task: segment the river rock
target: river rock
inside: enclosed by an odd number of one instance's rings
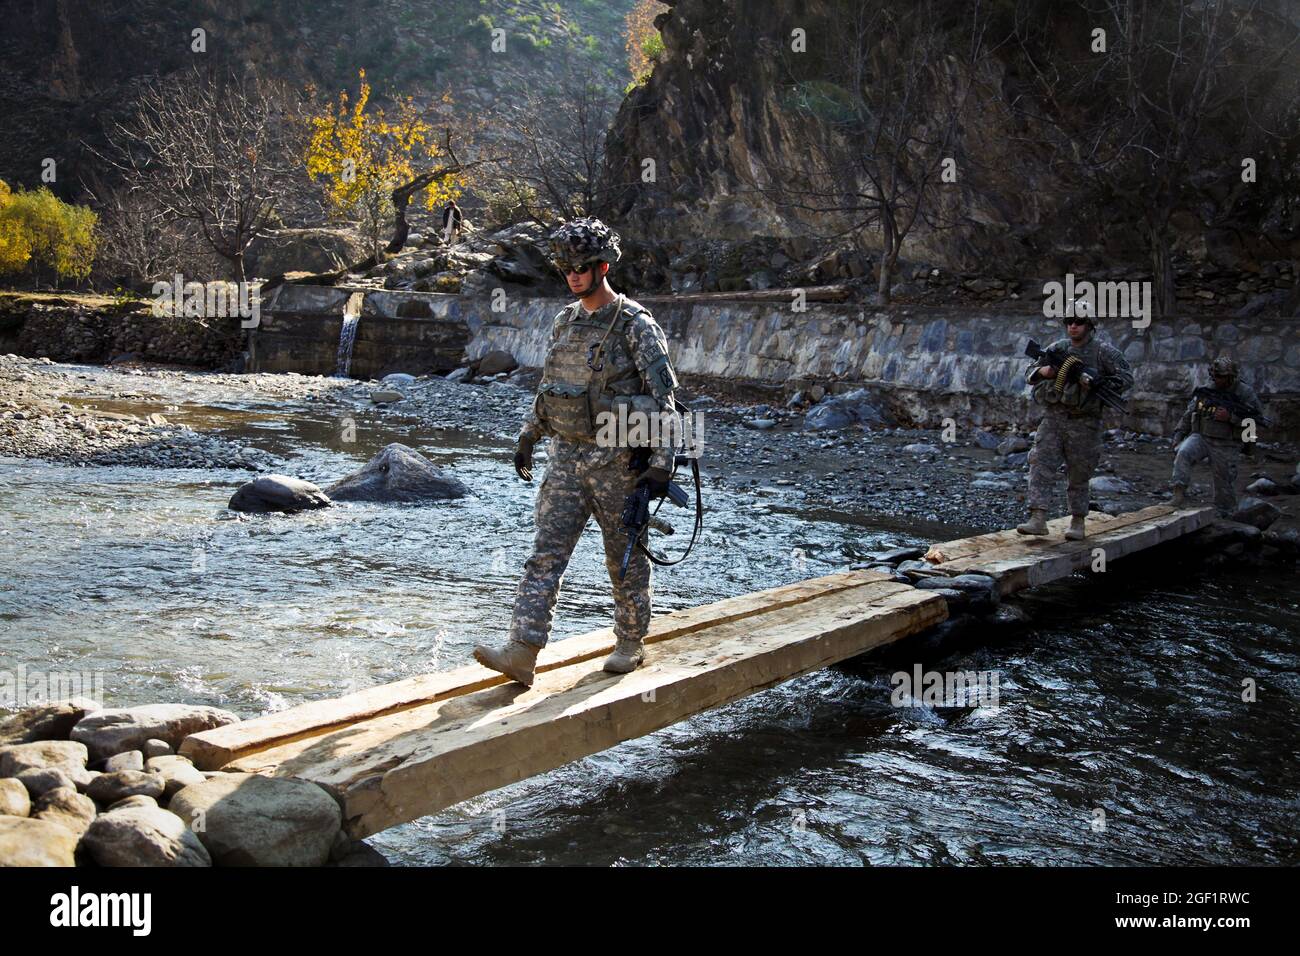
[[[311,482],[285,475],[266,475],[245,483],[239,487],[228,502],[228,507],[235,511],[251,513],[282,512],[291,513],[330,506],[330,499],[321,489]]]
[[[96,759],[104,759],[115,754],[140,748],[147,739],[164,740],[175,749],[183,739],[191,734],[237,722],[240,718],[232,712],[211,706],[182,704],[152,704],[134,707],[106,709],[89,715],[76,725],[72,732],[73,741],[83,742]]]
[[[187,757],[176,755],[170,755],[151,758],[146,765],[146,770],[159,775],[165,780],[164,800],[168,800],[186,786],[203,783],[206,779]]]
[[[1094,494],[1127,493],[1133,491],[1133,486],[1125,480],[1109,476],[1095,476],[1089,480],[1089,491]]]
[[[478,362],[477,372],[478,376],[488,376],[511,371],[518,367],[518,363],[510,353],[503,350],[493,350],[484,355]]]
[[[126,797],[139,794],[147,795],[156,799],[164,794],[165,782],[161,775],[141,771],[125,770],[103,774],[91,783],[87,789],[87,795],[97,803],[106,806],[110,805]]]
[[[12,816],[0,816],[0,867],[71,867],[75,865],[74,853],[78,842],[78,835],[61,825],[50,821]]]
[[[121,799],[109,805],[104,812],[114,812],[118,810],[134,807],[159,807],[157,800],[150,796],[143,794],[135,794]]]
[[[0,748],[0,777],[16,776],[26,769],[60,768],[66,771],[84,770],[88,759],[88,749],[84,743],[73,741],[37,741],[28,743],[11,745]]]
[[[0,816],[9,816],[26,817],[30,813],[31,805],[31,800],[27,789],[21,781],[15,778],[0,778]]]
[[[63,788],[75,788],[75,782],[64,770],[57,768],[30,768],[21,772],[14,778],[23,784],[33,801],[53,790]]]
[[[463,382],[469,380],[472,376],[472,370],[468,367],[462,367],[454,370],[445,376],[445,380],[451,382]]]
[[[132,750],[112,755],[104,761],[103,772],[110,773],[126,770],[144,771],[144,756],[141,750]]]
[[[1231,516],[1232,520],[1254,526],[1262,531],[1267,529],[1281,514],[1280,509],[1268,502],[1256,497],[1245,497],[1240,500],[1236,509]]]
[[[1020,452],[1026,452],[1030,447],[1030,442],[1022,436],[1014,435],[1003,440],[997,447],[997,451],[999,455],[1008,456]]]
[[[302,780],[264,777],[256,774],[231,774],[183,789],[173,799],[170,806],[183,820],[192,820],[199,811],[204,814],[204,831],[198,834],[218,865],[251,866],[318,866],[325,863],[341,824],[341,813],[335,800],[317,785]]]
[[[73,787],[54,789],[41,797],[36,803],[31,814],[33,818],[45,820],[65,827],[80,838],[97,815],[96,807],[92,799],[77,792]]]
[[[822,402],[808,412],[804,420],[804,428],[811,430],[826,430],[842,428],[852,424],[889,424],[890,417],[881,404],[865,389],[857,389]],[[819,386],[812,390],[813,395]]]
[[[928,443],[912,443],[903,446],[902,451],[909,454],[923,455],[930,454],[938,454],[942,451],[938,446]]]
[[[1268,477],[1261,477],[1251,483],[1246,487],[1246,491],[1253,495],[1270,497],[1280,494],[1282,490],[1278,484]]]
[[[398,389],[408,387],[415,383],[416,379],[413,375],[406,373],[391,373],[386,375],[382,378],[381,383],[384,387]]]
[[[435,501],[462,497],[468,493],[468,488],[457,479],[441,471],[418,452],[400,443],[391,443],[382,450],[363,467],[330,486],[328,492],[332,499],[338,501],[403,502]]]
[[[976,445],[981,448],[988,450],[993,450],[1000,447],[1000,440],[994,435],[981,429],[977,429],[974,433],[973,438]]]
[[[175,749],[166,741],[154,738],[146,741],[141,745],[141,751],[146,759],[173,754]]]
[[[1006,464],[1011,467],[1022,467],[1027,465],[1028,451],[1005,455],[1005,460]]]
[[[372,402],[382,404],[391,403],[403,400],[405,396],[399,391],[392,389],[379,389],[371,392],[370,398]]]
[[[0,722],[0,745],[26,743],[44,740],[66,740],[73,726],[89,713],[100,708],[95,702],[78,698],[69,701],[29,707]]]
[[[873,555],[872,561],[890,564],[895,564],[904,561],[921,559],[928,549],[924,546],[899,548],[882,553]]]
[[[743,422],[744,427],[759,430],[768,430],[774,428],[777,423],[774,419],[756,418],[747,420]]]
[[[212,865],[211,857],[196,835],[189,830],[181,817],[161,808],[136,806],[124,808],[97,816],[83,837],[83,843],[96,863],[102,866],[138,867],[149,866],[172,866],[195,867]]]
[[[363,841],[352,841],[348,849],[333,860],[333,865],[340,867],[386,867],[390,865],[388,861],[378,850]]]

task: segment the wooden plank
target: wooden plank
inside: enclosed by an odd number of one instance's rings
[[[1215,516],[1212,508],[1189,508],[1178,511],[1162,506],[1136,513],[1159,511],[1139,522],[1125,522],[1077,542],[1038,537],[1018,548],[1003,548],[950,561],[940,566],[948,574],[973,573],[987,574],[997,579],[999,592],[1006,594],[1059,579],[1092,565],[1097,548],[1103,552],[1106,563],[1195,531],[1211,522]]]
[[[1043,546],[1059,540],[1068,528],[1071,519],[1067,516],[1048,521],[1049,534],[1045,536],[1022,535],[1013,528],[933,545],[926,553],[925,561],[942,566],[966,557],[984,555],[1010,548]],[[1173,509],[1166,505],[1157,505],[1135,512],[1111,515],[1100,512],[1090,512],[1087,518],[1088,534],[1093,535],[1140,523],[1162,515],[1172,513]]]
[[[646,664],[627,675],[608,675],[590,660],[548,670],[528,689],[516,684],[499,685],[392,713],[237,759],[227,769],[307,778],[331,790],[344,806],[345,828],[354,839],[432,813],[470,797],[546,771],[800,675],[837,662],[941,622],[948,615],[943,598],[901,584],[882,582],[826,594],[759,614],[706,626],[651,649]]]
[[[474,692],[508,682],[508,678],[475,662],[451,671],[418,676],[358,691],[342,697],[309,702],[283,711],[191,735],[183,741],[179,751],[203,770],[219,769],[240,756],[387,713]],[[652,618],[647,644],[676,638],[704,628],[804,602],[810,599],[890,579],[887,573],[866,570],[835,573]],[[614,648],[613,630],[608,628],[552,643],[538,655],[538,673],[609,655]]]

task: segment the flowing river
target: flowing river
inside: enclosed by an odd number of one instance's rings
[[[923,638],[799,679],[370,839],[392,862],[408,864],[608,864],[1297,863],[1300,834],[1300,610],[1293,572],[1180,567],[1163,557],[1116,565],[1105,575],[1040,589],[1027,597],[1031,626],[978,629],[939,644]],[[292,459],[292,472],[323,483],[356,468],[389,441],[404,440],[465,481],[473,496],[428,507],[352,504],[294,516],[233,516],[224,506],[244,472],[67,466],[0,458],[5,490],[0,527],[0,667],[103,673],[107,706],[173,701],[214,704],[248,717],[383,682],[463,665],[474,643],[501,640],[532,535],[533,486],[514,479],[506,443],[467,432],[412,433],[361,420],[357,442],[340,442],[335,420],[307,403],[206,403],[178,387],[175,418]],[[972,528],[873,526],[803,508],[797,499],[745,497],[706,482],[707,532],[686,565],[656,572],[657,613],[842,570],[866,552],[967,534]],[[990,671],[999,676],[1000,707],[977,709],[893,707],[890,675],[918,664],[936,671]],[[590,528],[574,556],[557,609],[557,639],[608,625],[612,606],[598,535]],[[690,523],[681,512],[675,518],[678,548]]]

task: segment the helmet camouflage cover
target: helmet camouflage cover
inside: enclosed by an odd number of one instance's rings
[[[610,263],[616,262],[621,256],[618,235],[597,218],[584,217],[571,220],[558,227],[550,237],[552,260],[578,265],[602,261]]]
[[[1238,374],[1238,369],[1234,360],[1226,356],[1222,356],[1215,359],[1210,366],[1211,375],[1214,377],[1236,378]]]

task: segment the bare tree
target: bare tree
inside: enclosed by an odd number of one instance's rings
[[[244,255],[252,240],[271,224],[278,202],[299,176],[301,140],[294,99],[281,88],[262,79],[210,74],[193,70],[181,77],[144,84],[128,116],[107,132],[111,150],[102,157],[116,169],[128,194],[145,194],[157,207],[164,222],[179,224],[198,235],[209,248],[228,263],[236,281],[245,280]]]
[[[599,202],[600,174],[604,159],[606,134],[619,104],[592,66],[572,68],[561,80],[557,94],[531,90],[510,124],[519,152],[503,165],[503,171],[494,185],[520,206],[528,217],[541,224],[556,216],[566,219],[593,214]]]
[[[823,238],[851,237],[858,246],[878,250],[878,293],[887,303],[898,259],[909,236],[920,222],[935,230],[961,222],[960,206],[943,202],[942,191],[956,181],[958,140],[963,115],[985,51],[983,18],[977,1],[963,15],[939,0],[864,0],[846,7],[834,36],[808,38],[810,53],[784,52],[789,87],[784,100],[806,132],[798,166],[768,168],[769,180],[752,184],[811,225]]]
[[[1054,21],[1049,36],[1039,0],[1019,0],[1015,32],[1048,121],[1069,141],[1068,150],[1059,157],[1093,185],[1096,198],[1132,210],[1149,251],[1154,287],[1153,305],[1158,314],[1168,315],[1176,308],[1171,220],[1180,205],[1193,206],[1212,196],[1214,205],[1243,192],[1243,160],[1285,153],[1287,140],[1294,144],[1298,29],[1286,20],[1269,12],[1256,0],[1208,0],[1168,3],[1151,0],[1079,0],[1070,20],[1077,29],[1073,43],[1061,44],[1061,19]],[[1274,169],[1270,175],[1279,183],[1287,173]]]

